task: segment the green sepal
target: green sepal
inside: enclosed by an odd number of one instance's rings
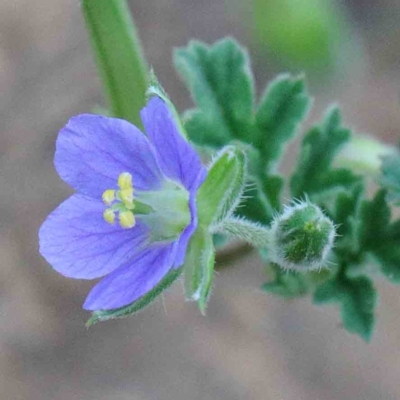
[[[145,94],[148,83],[147,76],[147,67],[132,18],[126,0],[82,0],[82,9],[91,43],[96,56],[97,65],[112,115],[129,121],[140,127],[141,126],[140,111],[145,104]]]
[[[350,138],[350,131],[341,126],[341,117],[338,108],[332,108],[326,115],[323,123],[319,126],[312,128],[303,139],[301,152],[298,164],[290,182],[290,187],[293,197],[299,198],[305,195],[312,196],[313,194],[339,187],[343,187],[347,188],[358,181],[349,171],[340,169],[336,170],[331,168],[332,161],[336,154],[340,149]]]
[[[219,148],[236,138],[251,142],[251,131],[253,115],[253,99],[254,95],[253,82],[248,57],[245,51],[234,39],[228,38],[221,40],[210,46],[198,41],[191,41],[187,47],[175,50],[174,57],[175,65],[189,89],[193,99],[198,107],[185,114],[185,126],[190,139],[197,144]]]
[[[293,77],[288,74],[284,74],[277,77],[267,88],[261,99],[256,115],[257,136],[252,144],[258,148],[262,156],[264,164],[266,170],[270,170],[278,160],[282,153],[286,144],[294,135],[300,123],[304,120],[311,105],[311,101],[306,91],[305,83],[303,77]]]
[[[118,318],[123,318],[128,317],[135,314],[150,304],[181,275],[183,268],[177,269],[172,269],[162,280],[157,286],[140,298],[131,304],[127,306],[121,308],[110,310],[101,310],[93,312],[91,318],[87,321],[86,326],[89,327],[94,324],[105,321]]]
[[[197,195],[197,201],[199,224],[203,226],[207,226],[217,224],[232,214],[240,201],[245,184],[246,164],[246,158],[243,151],[233,146],[227,146],[218,153],[209,170],[205,181],[200,188]]]
[[[336,302],[340,303],[343,326],[350,332],[356,333],[360,336],[367,342],[371,339],[375,321],[374,310],[377,300],[377,294],[374,288],[371,280],[366,277],[358,277],[354,279],[346,277],[344,273],[339,273],[336,277],[327,281],[318,287],[314,294],[314,304],[322,304],[332,302]]]
[[[199,227],[193,235],[190,241],[187,252],[184,264],[184,275],[185,293],[188,300],[196,301],[201,312],[204,314],[209,296],[213,279],[215,258],[215,253],[212,236],[206,229]]]
[[[382,187],[387,189],[388,193],[388,200],[394,204],[398,206],[400,205],[400,155],[391,155],[383,158],[382,162],[380,183]]]

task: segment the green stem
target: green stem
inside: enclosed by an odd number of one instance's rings
[[[82,7],[87,29],[96,58],[98,68],[105,91],[110,110],[114,116],[128,120],[141,127],[139,112],[145,104],[145,94],[148,84],[147,68],[133,20],[125,0],[82,0]]]
[[[225,220],[214,228],[214,233],[219,233],[226,236],[235,238],[243,240],[255,247],[267,247],[270,242],[270,234],[268,228],[264,227],[260,225],[247,220],[233,217]]]

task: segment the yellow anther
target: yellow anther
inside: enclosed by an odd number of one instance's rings
[[[119,186],[121,190],[128,189],[133,189],[132,176],[130,173],[126,172],[123,173],[121,173],[118,178],[118,186]]]
[[[113,210],[109,208],[103,212],[103,217],[105,221],[111,224],[113,224],[115,220],[115,214]]]
[[[131,228],[135,226],[135,218],[134,213],[128,210],[126,211],[121,211],[119,214],[119,219],[120,225],[124,228]]]
[[[102,196],[103,202],[107,205],[111,205],[114,200],[115,200],[115,190],[109,189],[105,191],[104,192]]]
[[[133,208],[133,198],[134,200],[133,193],[133,188],[126,188],[128,189],[123,189],[119,191],[119,196],[124,205],[129,208]]]

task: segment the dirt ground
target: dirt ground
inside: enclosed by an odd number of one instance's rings
[[[338,310],[334,307],[314,307],[309,299],[286,301],[262,293],[259,288],[264,279],[261,262],[254,254],[218,273],[207,316],[203,318],[192,304],[183,302],[183,287],[178,283],[158,302],[134,318],[97,325],[87,331],[84,324],[88,316],[80,307],[92,283],[67,279],[55,273],[38,252],[37,230],[44,219],[71,191],[58,177],[53,166],[54,144],[58,131],[72,115],[90,111],[93,106],[102,103],[101,90],[84,28],[78,0],[1,0],[0,5],[0,395],[0,400],[187,400],[213,399],[302,400],[395,400],[400,398],[398,379],[400,375],[400,311],[399,289],[381,281],[377,283],[380,294],[376,334],[369,345],[340,328]],[[361,132],[369,132],[395,144],[400,136],[399,88],[400,6],[396,0],[377,1],[370,7],[354,0],[349,3],[365,54],[363,65],[340,75],[333,86],[315,87],[316,115],[329,103],[338,100],[342,105],[346,122]],[[260,55],[246,26],[251,15],[240,14],[232,2],[220,0],[149,0],[131,2],[147,58],[158,74],[162,83],[181,110],[190,103],[188,97],[172,66],[172,47],[185,45],[192,36],[210,43],[224,35],[233,35],[247,47],[254,58],[255,76],[260,86],[279,71]]]

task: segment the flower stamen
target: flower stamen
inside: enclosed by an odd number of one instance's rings
[[[103,212],[103,216],[104,220],[111,224],[113,224],[115,221],[115,212],[111,208],[108,208]]]
[[[135,208],[134,199],[133,179],[131,174],[127,172],[124,172],[119,175],[117,183],[120,190],[108,189],[103,192],[102,199],[104,204],[112,207],[106,209],[103,214],[103,217],[105,221],[111,224],[115,223],[115,214],[118,213],[120,226],[127,229],[134,227],[136,222],[134,214],[132,210]]]
[[[105,191],[102,196],[103,201],[106,205],[110,205],[114,202],[115,198],[115,192],[117,191],[110,189],[109,189]]]

